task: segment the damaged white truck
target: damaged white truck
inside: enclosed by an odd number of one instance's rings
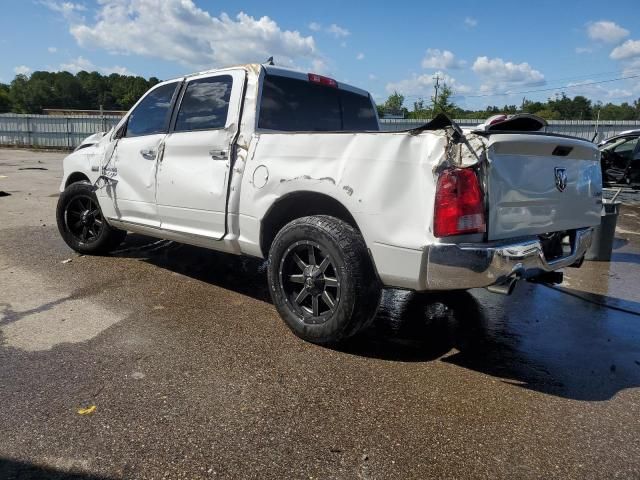
[[[247,65],[186,76],[154,86],[109,133],[92,136],[65,159],[57,216],[60,233],[70,247],[83,254],[101,254],[115,248],[124,240],[127,231],[232,253],[268,258],[268,282],[274,304],[288,326],[299,336],[314,343],[336,343],[357,333],[374,317],[383,287],[430,291],[486,287],[509,294],[518,279],[558,283],[563,278],[559,269],[579,266],[591,241],[592,227],[600,223],[602,187],[599,153],[594,145],[579,139],[540,132],[542,122],[529,116],[500,119],[475,130],[463,130],[442,115],[420,128],[396,132],[381,132],[374,103],[367,92],[316,74],[306,74],[268,65]]]

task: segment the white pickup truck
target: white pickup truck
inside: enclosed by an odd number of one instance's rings
[[[160,83],[147,92],[110,133],[93,135],[65,159],[57,216],[59,231],[69,247],[86,254],[102,254],[120,245],[128,231],[232,253],[268,258],[268,281],[274,304],[289,327],[302,338],[317,343],[336,343],[360,331],[374,316],[383,286],[424,291],[485,287],[509,294],[518,279],[561,282],[560,268],[580,265],[602,210],[602,187],[599,152],[594,145],[579,139],[533,131],[543,126],[526,115],[465,132],[442,115],[420,128],[396,132],[381,132],[374,103],[368,92],[317,74],[306,74],[269,65],[252,64],[200,73]]]

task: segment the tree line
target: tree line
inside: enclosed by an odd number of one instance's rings
[[[444,113],[453,118],[474,118],[484,119],[497,114],[532,113],[549,120],[594,120],[598,118],[602,120],[640,120],[640,98],[631,103],[625,102],[620,104],[593,102],[584,96],[579,95],[571,98],[564,93],[553,98],[549,98],[546,102],[533,101],[524,99],[520,105],[489,106],[482,110],[469,110],[460,108],[452,100],[453,90],[445,84],[436,98],[432,97],[427,105],[424,99],[419,99],[413,102],[413,109],[409,110],[405,105],[405,97],[397,92],[392,93],[385,102],[378,106],[378,112],[380,117],[391,115],[406,118],[431,118],[438,113]]]
[[[96,110],[102,108],[106,110],[127,110],[151,87],[159,82],[159,78],[153,77],[148,79],[138,76],[122,75],[114,73],[109,75],[103,75],[97,72],[91,72],[81,71],[74,75],[68,72],[57,72],[37,71],[28,76],[18,74],[10,84],[0,84],[0,112],[31,113],[42,113],[42,109],[49,108]]]
[[[97,72],[80,71],[75,75],[68,72],[57,72],[37,71],[28,76],[18,74],[10,84],[0,84],[0,112],[31,113],[40,113],[46,108],[93,110],[127,110],[151,87],[161,81],[155,77],[145,78],[137,76],[115,74],[103,75]],[[595,120],[598,116],[602,120],[640,120],[640,98],[632,103],[625,102],[620,104],[593,102],[588,98],[579,95],[572,98],[563,93],[544,102],[523,99],[522,105],[489,106],[482,110],[469,110],[460,108],[451,100],[455,92],[445,83],[436,98],[432,97],[428,102],[423,99],[414,100],[411,111],[405,105],[405,97],[395,91],[386,101],[378,106],[379,117],[391,115],[407,118],[430,118],[441,112],[455,118],[486,118],[499,113],[511,114],[520,112],[533,113],[549,120]]]

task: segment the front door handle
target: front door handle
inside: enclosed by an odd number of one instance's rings
[[[223,150],[218,150],[214,149],[209,151],[210,156],[215,160],[227,160],[227,151]]]
[[[142,157],[148,160],[155,160],[157,154],[156,150],[152,149],[144,149],[140,150],[140,155],[141,153]]]

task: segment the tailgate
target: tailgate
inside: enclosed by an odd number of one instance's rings
[[[489,212],[488,239],[494,240],[561,231],[596,225],[600,223],[602,195],[602,184],[599,152],[595,145],[578,139],[542,134],[491,134],[489,138],[487,176],[488,208]]]

